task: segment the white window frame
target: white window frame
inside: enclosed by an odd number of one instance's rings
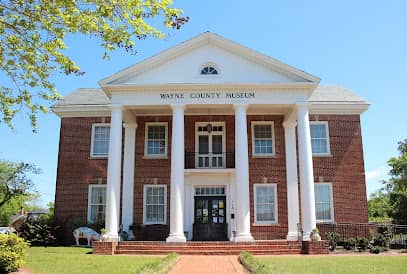
[[[105,202],[104,207],[105,205],[105,220],[106,218],[106,214],[107,192],[107,185],[105,184],[89,184],[88,189],[88,206],[87,215],[87,219],[89,223],[93,223],[94,221],[95,220],[91,220],[91,209],[92,205],[91,200],[92,189],[95,188],[104,188],[106,189],[105,192],[106,193]]]
[[[163,184],[149,185],[151,184],[147,185],[144,185],[143,194],[143,224],[167,224],[167,185]],[[145,219],[147,219],[147,188],[151,188],[149,187],[155,188],[159,188],[164,187],[164,221],[162,222],[149,222]]]
[[[334,221],[334,209],[333,192],[333,188],[332,183],[326,182],[316,182],[314,183],[314,187],[315,189],[316,185],[329,185],[330,187],[330,203],[331,201],[330,209],[331,219],[329,220],[325,220],[317,219],[316,222],[319,223],[333,223]],[[316,209],[316,204],[315,205],[315,211]],[[316,199],[315,198],[315,203],[316,203]],[[316,210],[315,213],[316,215]],[[314,191],[315,193],[315,190]]]
[[[252,121],[251,123],[252,151],[252,156],[253,158],[258,157],[271,157],[275,156],[275,132],[274,121]],[[272,153],[256,153],[255,150],[255,125],[271,125],[272,133]]]
[[[145,145],[144,156],[146,158],[167,158],[168,152],[168,122],[146,122],[145,125],[145,138],[144,147]],[[148,151],[148,130],[149,126],[165,126],[165,153],[163,154],[149,154]]]
[[[266,224],[278,224],[278,201],[277,196],[278,198],[277,190],[278,192],[277,186],[278,185],[274,183],[268,184],[264,184],[256,183],[254,184],[253,185],[254,205],[254,223],[263,225]],[[275,221],[261,221],[257,220],[257,187],[267,187],[274,188],[274,196],[275,206],[274,211],[275,217]]]
[[[109,126],[110,129],[110,123],[93,123],[92,126],[91,139],[90,156],[92,158],[107,158],[109,153],[109,151],[105,154],[94,155],[94,144],[95,128],[98,127],[104,127]],[[110,133],[109,132],[109,137],[110,137]],[[110,139],[109,138],[109,143],[110,141]]]
[[[326,136],[327,144],[327,152],[321,153],[316,153],[312,152],[313,156],[329,156],[331,155],[330,148],[329,130],[329,125],[328,121],[310,121],[310,134],[311,132],[311,125],[325,125]],[[311,140],[311,141],[312,142],[312,136],[310,136]],[[312,150],[312,147],[311,148]]]
[[[223,167],[226,167],[227,158],[226,147],[226,127],[225,122],[211,122],[207,121],[209,122],[196,122],[195,125],[195,167],[199,168],[198,167],[199,149],[199,136],[210,136],[217,135],[222,136],[222,147],[223,163]],[[223,130],[224,131],[218,132],[212,132],[210,135],[206,132],[199,132],[198,129],[200,127],[204,127],[208,125],[209,124],[211,124],[213,128],[213,126],[222,126]],[[208,138],[209,144],[208,142],[208,147],[211,155],[212,154],[213,156],[212,147],[212,137]],[[212,168],[211,162],[209,168]]]

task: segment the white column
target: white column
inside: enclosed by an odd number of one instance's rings
[[[235,111],[235,154],[236,186],[236,214],[235,218],[236,222],[236,235],[233,240],[237,242],[254,241],[254,240],[250,232],[250,208],[249,175],[248,148],[247,122],[246,113],[247,105],[234,105]]]
[[[122,218],[123,230],[129,233],[129,237],[132,238],[134,233],[128,227],[133,224],[134,206],[134,179],[135,157],[135,140],[137,124],[135,123],[127,123],[123,125],[125,126],[124,146],[123,173],[123,185],[122,212]]]
[[[173,112],[172,129],[171,165],[171,177],[170,182],[171,186],[170,199],[170,233],[166,240],[168,242],[185,242],[184,229],[183,223],[184,223],[183,211],[184,193],[184,111],[185,105],[172,105]]]
[[[283,124],[285,136],[286,165],[287,194],[287,203],[288,225],[288,229],[287,240],[298,240],[299,235],[297,226],[299,222],[299,207],[298,186],[297,163],[296,140],[296,130],[295,132],[296,122],[294,121],[284,121]]]
[[[107,232],[107,236],[110,241],[117,241],[119,238],[118,233],[120,205],[120,193],[121,171],[122,143],[122,110],[121,106],[110,106],[111,110],[111,120],[110,129],[109,150],[108,161],[107,182],[106,205],[106,217],[105,219]]]
[[[314,187],[313,164],[310,131],[308,109],[308,104],[297,104],[298,137],[299,157],[300,184],[301,194],[301,207],[302,227],[304,235],[303,240],[310,240],[309,236],[312,229],[316,228],[315,203]]]

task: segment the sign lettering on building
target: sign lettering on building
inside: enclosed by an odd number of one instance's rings
[[[184,99],[201,100],[206,100],[227,99],[254,99],[255,97],[255,92],[228,92],[224,93],[216,92],[194,92],[190,93],[160,93],[160,98],[163,100]]]

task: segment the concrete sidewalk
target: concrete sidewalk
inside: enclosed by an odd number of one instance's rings
[[[238,262],[238,256],[221,256],[199,255],[181,255],[179,260],[169,273],[170,274],[221,274],[250,273]]]

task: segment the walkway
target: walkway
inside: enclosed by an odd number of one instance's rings
[[[245,269],[239,262],[237,256],[225,256],[193,255],[181,255],[179,260],[169,273],[170,274],[227,274],[244,273],[248,273]]]

